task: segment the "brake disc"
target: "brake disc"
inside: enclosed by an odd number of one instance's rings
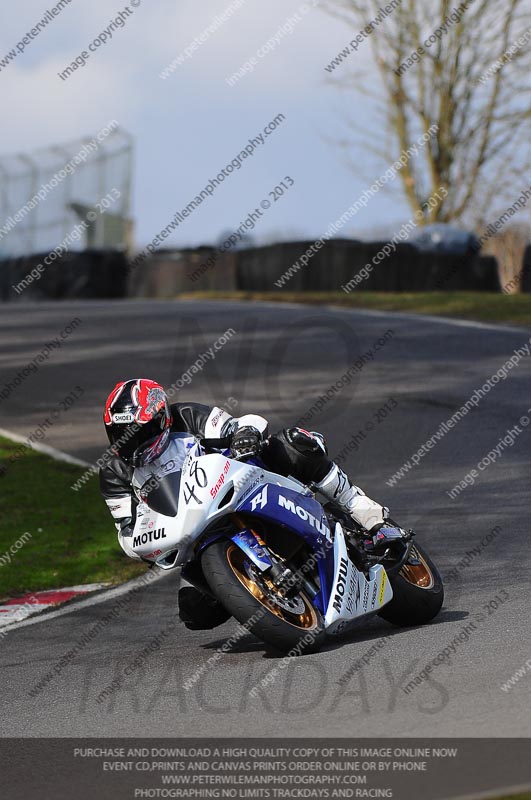
[[[272,590],[273,589],[256,571],[252,564],[247,563],[245,567],[248,575],[251,580],[258,584],[270,602],[282,609],[296,615],[300,615],[304,613],[306,608],[305,604],[299,594],[294,597],[285,597]]]
[[[295,615],[302,615],[305,611],[306,607],[300,595],[292,598],[284,598],[277,595],[268,595],[269,599],[283,610],[287,611]]]

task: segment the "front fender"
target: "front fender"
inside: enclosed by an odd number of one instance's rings
[[[262,573],[270,568],[273,564],[268,554],[261,545],[255,535],[249,529],[237,532],[230,538],[246,555],[256,566]],[[223,535],[219,535],[202,543],[200,552],[204,551],[207,547],[220,538],[224,538]]]
[[[237,533],[231,537],[232,541],[240,548],[257,567],[262,572],[270,568],[273,564],[268,554],[261,545],[254,534],[251,531],[245,530]]]

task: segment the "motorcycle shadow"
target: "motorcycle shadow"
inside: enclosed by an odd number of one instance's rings
[[[335,649],[341,645],[367,643],[377,639],[393,637],[407,632],[433,628],[448,623],[464,620],[470,616],[470,612],[466,610],[447,609],[443,608],[434,620],[424,624],[398,627],[378,617],[373,617],[369,620],[361,620],[348,630],[334,638],[329,639],[323,649]]]
[[[230,632],[229,625],[232,629],[234,625],[234,620],[231,620],[225,624],[229,633],[226,637],[220,638],[204,643],[200,645],[201,649],[223,652],[223,657],[228,657],[235,655],[249,654],[264,651],[264,658],[277,658],[282,656],[283,654],[273,648],[273,647],[251,633],[247,633],[239,637],[237,642],[231,643],[227,648],[227,644],[233,634]]]
[[[407,632],[427,628],[431,628],[464,620],[470,617],[470,612],[465,610],[456,610],[443,608],[436,618],[428,624],[408,627],[396,627],[379,618],[372,618],[368,621],[361,620],[352,628],[336,637],[328,639],[321,648],[320,653],[330,652],[352,645],[370,644],[376,640],[389,639]],[[228,647],[226,646],[232,635],[228,629],[228,635],[202,644],[200,649],[219,651],[226,657],[257,653],[261,653],[264,660],[278,660],[286,657],[285,653],[280,652],[251,633],[244,634]],[[306,655],[302,654],[296,658],[307,658],[311,655],[319,655],[314,653]],[[225,624],[233,628],[234,621]]]

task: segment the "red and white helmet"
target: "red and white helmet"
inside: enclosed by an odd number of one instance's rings
[[[172,421],[172,417],[166,393],[161,385],[149,379],[135,379],[118,383],[106,400],[104,415],[104,423],[110,443],[117,455],[134,467],[140,467],[150,463],[161,455],[168,445]]]

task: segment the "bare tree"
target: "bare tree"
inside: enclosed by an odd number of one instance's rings
[[[400,172],[401,187],[413,211],[425,208],[425,202],[442,185],[449,194],[426,213],[425,222],[448,222],[462,220],[475,227],[488,221],[496,210],[508,207],[531,181],[531,18],[529,0],[395,0],[393,9],[383,18],[381,11],[387,4],[381,0],[321,0],[325,11],[349,23],[354,38],[361,31],[366,30],[357,47],[348,45],[332,70],[332,81],[369,95],[373,108],[370,125],[356,116],[357,146],[377,154],[387,167],[435,124],[438,132]],[[374,63],[379,73],[380,87],[374,79]],[[373,63],[366,69],[370,46]]]
[[[489,240],[484,250],[485,254],[493,255],[498,260],[500,281],[504,294],[515,294],[520,292],[522,287],[524,256],[529,240],[529,226],[514,224],[506,227],[495,236]]]

